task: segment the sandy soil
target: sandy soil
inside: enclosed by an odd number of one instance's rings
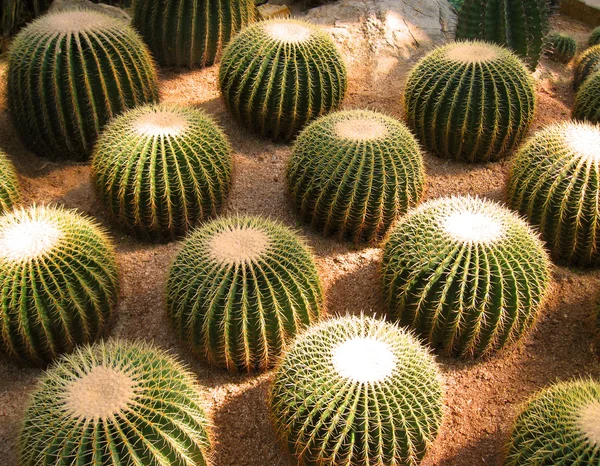
[[[536,390],[552,382],[587,375],[600,377],[600,365],[592,350],[593,322],[596,295],[600,287],[600,271],[556,267],[554,271],[555,284],[552,297],[536,328],[519,346],[510,348],[483,362],[465,362],[440,358],[447,389],[445,422],[439,436],[423,465],[458,465],[465,466],[501,464],[505,444],[520,404]],[[250,376],[229,374],[203,366],[179,345],[166,317],[163,296],[167,269],[180,247],[178,243],[159,245],[143,244],[112,228],[121,271],[122,289],[112,336],[130,339],[147,339],[176,353],[192,367],[204,389],[207,409],[214,425],[214,465],[219,466],[281,466],[293,464],[279,446],[269,422],[266,396],[272,373]],[[229,119],[219,98],[216,81],[217,67],[195,71],[161,71],[163,101],[197,106],[215,115],[230,136],[235,152],[234,187],[225,213],[240,212],[271,216],[299,229],[314,249],[327,294],[328,314],[365,312],[383,314],[378,276],[380,253],[377,248],[356,246],[320,237],[298,222],[287,197],[284,172],[291,148],[255,138]],[[0,148],[12,155],[20,173],[27,202],[55,202],[74,208],[107,222],[91,191],[88,165],[54,164],[34,156],[23,148],[11,124],[5,101],[6,61],[0,61]],[[476,167],[442,160],[426,155],[427,199],[452,194],[475,194],[502,201],[509,160]],[[28,395],[41,371],[0,360],[0,465],[16,466],[16,442]],[[366,79],[368,64],[355,62],[350,65],[350,87],[345,108],[369,107],[401,117],[400,97],[403,89],[406,69],[394,69],[372,82]],[[573,69],[544,60],[537,72],[539,103],[538,112],[532,131],[554,121],[568,119],[573,98],[570,82]],[[570,31],[583,47],[591,28],[558,16],[554,21],[555,29]]]

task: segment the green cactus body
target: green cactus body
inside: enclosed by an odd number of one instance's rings
[[[178,466],[208,466],[207,452],[210,445],[208,424],[198,386],[192,373],[170,355],[147,344],[111,340],[78,348],[73,354],[61,358],[42,376],[31,398],[20,437],[20,466],[86,465],[121,466],[127,465]]]
[[[510,48],[525,61],[531,70],[535,70],[544,47],[544,39],[549,28],[549,8],[546,0],[464,0],[458,15],[456,34],[456,39],[476,39],[488,41]]]
[[[549,58],[555,61],[566,63],[573,59],[577,51],[577,44],[574,38],[570,35],[558,33],[551,33],[546,38],[546,48]]]
[[[1,40],[9,36],[13,32],[20,21],[23,7],[23,3],[22,0],[0,0],[0,52],[3,50],[1,46]]]
[[[572,113],[572,118],[578,120],[596,124],[600,122],[600,67],[597,71],[593,72],[584,80],[576,93],[574,107]]]
[[[21,201],[21,191],[16,171],[10,159],[7,154],[0,150],[0,214],[12,210],[13,207]]]
[[[219,76],[220,88],[226,104],[231,113],[248,128],[263,136],[269,136],[276,140],[289,140],[309,121],[339,107],[345,95],[347,84],[347,77],[345,64],[335,45],[327,34],[309,23],[290,19],[276,19],[258,23],[245,29],[229,44],[223,56]]]
[[[324,304],[323,294],[315,263],[310,251],[292,231],[280,224],[256,217],[234,217],[216,220],[196,230],[185,242],[170,271],[167,287],[167,308],[169,316],[181,339],[198,354],[212,364],[232,370],[264,370],[272,366],[289,340],[298,332],[318,319]]]
[[[489,201],[468,197],[453,197],[429,201],[405,216],[390,232],[383,251],[382,281],[384,296],[390,314],[403,325],[411,327],[435,348],[445,353],[465,357],[479,357],[489,354],[518,339],[531,327],[547,293],[550,279],[550,264],[541,242],[526,223],[510,211]]]
[[[527,403],[517,419],[510,439],[505,466],[536,466],[540,465],[591,466],[600,464],[600,384],[592,379],[557,383],[535,394]]]
[[[159,63],[164,66],[208,66],[214,63],[225,46],[238,31],[254,21],[256,13],[255,8],[255,0],[135,0],[133,24],[141,33]]]
[[[498,160],[511,152],[525,136],[533,119],[536,105],[534,82],[530,74],[518,58],[508,50],[492,44],[476,42],[457,42],[436,49],[423,58],[412,70],[407,81],[404,100],[408,125],[426,149],[439,156],[469,162],[481,162]]]
[[[600,45],[588,48],[578,59],[574,72],[574,77],[573,86],[576,91],[586,78],[595,72],[600,70]]]
[[[185,234],[200,221],[216,214],[227,197],[231,183],[232,161],[230,145],[225,135],[212,119],[200,110],[170,105],[153,105],[133,109],[113,120],[102,134],[96,146],[92,160],[92,176],[100,199],[113,219],[126,230],[140,237],[154,239],[171,239]]]
[[[600,44],[600,27],[598,27],[593,30],[588,39],[588,43],[589,47],[592,47]]]
[[[98,12],[81,10],[46,14],[32,23],[17,35],[12,46],[8,74],[8,102],[18,131],[25,143],[39,155],[54,158],[84,159],[88,157],[99,133],[108,120],[125,110],[134,106],[158,100],[157,78],[153,62],[146,47],[136,32],[120,20]]]
[[[337,232],[339,237],[349,237],[356,241],[379,239],[397,217],[405,213],[419,201],[424,189],[424,170],[421,152],[415,139],[403,123],[380,113],[360,110],[336,112],[320,118],[309,125],[297,138],[287,173],[290,190],[297,209],[303,219],[325,234]]]
[[[47,363],[62,353],[71,351],[75,345],[91,341],[104,333],[117,298],[118,284],[116,260],[110,243],[103,231],[90,220],[72,211],[47,207],[34,207],[27,210],[19,209],[0,217],[0,280],[3,285],[0,295],[0,350],[13,358],[37,364]]]
[[[539,229],[553,256],[556,260],[579,266],[600,265],[600,209],[597,204],[597,199],[600,194],[600,171],[598,167],[600,140],[600,126],[570,122],[554,124],[538,132],[520,150],[515,156],[507,189],[509,205],[525,217]]]
[[[437,366],[428,351],[408,332],[384,321],[362,316],[349,316],[325,321],[312,327],[296,339],[279,364],[270,395],[270,404],[273,423],[280,437],[301,466],[343,466],[366,465],[390,466],[395,465],[416,466],[434,441],[443,418],[443,390]]]

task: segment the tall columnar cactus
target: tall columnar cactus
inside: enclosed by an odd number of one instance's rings
[[[19,209],[0,217],[0,281],[3,285],[0,291],[0,350],[14,358],[37,364],[46,363],[62,353],[70,351],[78,344],[91,341],[104,333],[118,293],[118,282],[116,260],[109,241],[104,232],[92,221],[74,212],[52,207],[34,207],[27,210]]]
[[[212,364],[232,370],[264,370],[272,366],[291,337],[318,319],[324,303],[322,290],[315,263],[310,251],[292,231],[280,224],[256,217],[232,217],[213,221],[196,230],[185,242],[170,271],[167,287],[167,306],[168,314],[181,339],[193,350]]]
[[[213,64],[231,38],[239,31],[255,19],[255,0],[135,0],[133,24],[142,34],[158,62],[165,66],[207,66]]]
[[[404,100],[408,124],[426,149],[439,156],[470,162],[481,162],[497,160],[509,154],[520,142],[526,134],[534,116],[536,103],[534,83],[530,74],[518,58],[506,49],[495,45],[477,41],[453,43],[436,49],[423,58],[412,70],[407,81]]]
[[[12,46],[8,74],[8,101],[18,132],[29,147],[40,155],[55,158],[83,159],[88,156],[99,133],[107,121],[128,108],[158,99],[157,78],[153,62],[146,47],[137,33],[121,21],[98,12],[82,10],[46,14],[32,23],[17,35]]]
[[[600,126],[570,122],[554,124],[540,131],[520,149],[514,159],[507,190],[509,203],[512,208],[528,218],[540,231],[555,259],[579,266],[600,264],[600,209],[597,200],[600,195],[600,170],[597,163],[600,158]]]
[[[437,366],[428,351],[408,332],[392,324],[372,318],[349,316],[325,321],[312,327],[298,338],[284,356],[277,370],[270,396],[272,419],[278,433],[300,465],[342,466],[367,465],[418,465],[435,438],[442,420],[443,404],[443,391]]]
[[[600,67],[598,67],[598,71],[594,71],[585,79],[576,93],[574,107],[572,113],[572,118],[577,120],[586,121],[590,123],[600,123]]]
[[[479,357],[489,354],[518,339],[531,327],[547,293],[550,277],[550,264],[541,242],[526,223],[510,211],[492,202],[470,197],[452,197],[429,201],[405,216],[391,231],[384,248],[382,271],[382,282],[386,304],[391,315],[403,325],[411,327],[434,347],[445,353],[467,357]]]
[[[574,73],[574,77],[573,86],[576,91],[586,78],[595,72],[600,70],[600,44],[589,48],[578,58]]]
[[[17,174],[11,161],[7,154],[0,150],[0,214],[11,210],[14,206],[20,202],[21,198],[21,192]]]
[[[255,132],[274,139],[289,140],[309,121],[337,108],[344,98],[347,85],[347,77],[345,64],[335,45],[327,34],[310,23],[289,19],[277,19],[258,23],[245,29],[229,44],[223,56],[219,76],[220,88],[226,104],[231,113],[246,126]]]
[[[555,61],[566,63],[573,59],[577,51],[577,43],[573,37],[567,34],[557,33],[551,33],[546,38],[546,48],[549,58]]]
[[[208,424],[198,386],[192,373],[166,352],[144,343],[134,343],[112,340],[78,348],[73,354],[63,357],[41,377],[27,410],[20,438],[20,466],[89,465],[118,466],[128,465],[179,466],[204,466],[208,465],[207,452],[210,446]]]
[[[459,12],[456,33],[456,39],[476,39],[489,41],[508,47],[524,59],[530,69],[535,70],[544,47],[544,40],[549,28],[549,8],[546,0],[464,0],[462,7]]]
[[[132,109],[111,122],[101,136],[96,146],[92,160],[92,175],[99,197],[113,219],[127,230],[138,236],[154,239],[174,238],[184,234],[200,221],[216,214],[226,198],[231,184],[232,159],[230,145],[225,135],[212,119],[200,110],[170,105],[152,105]]]
[[[590,466],[600,464],[600,384],[592,380],[578,380],[557,383],[539,392],[530,399],[517,419],[510,439],[505,466],[536,466],[541,465]]]

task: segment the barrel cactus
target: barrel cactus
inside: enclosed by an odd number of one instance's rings
[[[4,284],[0,293],[0,350],[16,359],[37,364],[44,364],[65,352],[71,351],[75,345],[91,341],[104,333],[118,294],[118,282],[116,260],[110,243],[104,232],[92,221],[74,212],[54,207],[34,207],[29,209],[16,209],[0,218],[0,281]]]
[[[586,121],[592,123],[600,123],[600,67],[597,71],[593,72],[585,79],[576,93],[574,107],[572,113],[572,118],[577,120]]]
[[[100,199],[113,219],[125,229],[140,237],[154,239],[170,239],[184,234],[200,221],[217,213],[227,196],[231,182],[232,161],[230,145],[225,135],[212,119],[199,110],[171,105],[151,105],[136,108],[125,113],[111,122],[100,137],[92,158],[92,176]]]
[[[598,27],[593,30],[588,39],[588,45],[591,47],[595,46],[600,44],[600,27]]]
[[[407,215],[391,230],[383,251],[382,280],[385,301],[392,317],[398,319],[401,325],[411,327],[434,347],[444,353],[465,357],[479,357],[487,355],[518,339],[531,327],[546,296],[550,279],[550,264],[542,243],[527,224],[512,212],[490,201],[469,197],[449,197],[427,202]]]
[[[37,19],[18,34],[12,46],[8,72],[8,101],[17,129],[25,143],[39,155],[55,158],[84,159],[88,157],[99,133],[108,120],[130,107],[158,100],[157,78],[153,62],[146,47],[136,32],[122,21],[95,11],[78,10],[47,14]]]
[[[219,74],[219,84],[226,106],[237,119],[256,133],[278,140],[289,140],[309,121],[337,108],[344,98],[347,86],[347,77],[345,64],[334,43],[325,32],[307,22],[289,19],[275,19],[255,24],[245,29],[230,43],[224,53]]]
[[[410,132],[400,121],[377,112],[360,110],[336,112],[320,118],[308,126],[297,138],[287,173],[288,182],[296,207],[302,218],[324,233],[337,232],[338,236],[350,237],[356,241],[377,239],[381,237],[395,219],[417,203],[423,193],[424,181],[424,171],[421,150]]]
[[[270,395],[270,404],[274,425],[280,437],[301,465],[342,466],[365,465],[418,465],[435,438],[442,420],[443,406],[443,390],[437,366],[428,351],[408,332],[382,320],[363,316],[348,316],[325,321],[311,328],[296,339],[279,364]]]
[[[574,73],[574,77],[573,86],[576,91],[586,78],[595,72],[600,70],[600,45],[588,48],[579,58],[578,58]]]
[[[20,202],[21,196],[21,192],[17,174],[11,161],[7,154],[0,150],[0,214],[11,210],[14,206]]]
[[[546,48],[549,58],[555,61],[566,63],[570,61],[575,56],[577,49],[577,43],[573,37],[567,34],[555,33],[551,33],[546,38]]]
[[[592,380],[576,380],[574,381],[557,383],[535,394],[527,403],[517,419],[510,439],[505,466],[526,466],[549,465],[588,466],[600,464],[600,384]]]
[[[281,224],[257,217],[238,217],[217,219],[196,230],[187,238],[170,271],[167,287],[167,308],[170,319],[183,342],[209,363],[232,370],[264,370],[272,366],[288,342],[297,332],[316,321],[323,307],[323,294],[314,259],[306,246],[291,230]]]
[[[193,374],[169,354],[148,344],[111,340],[78,348],[73,354],[62,357],[40,379],[27,410],[19,444],[21,466],[90,465],[116,466],[127,465],[180,466],[206,466],[209,446],[208,421],[203,409],[198,385]]]
[[[10,36],[11,33],[15,30],[21,19],[21,11],[23,7],[23,3],[22,0],[0,0],[0,52],[4,51],[3,40]]]

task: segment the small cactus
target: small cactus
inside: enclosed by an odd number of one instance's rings
[[[546,38],[546,48],[549,58],[555,61],[566,63],[570,61],[575,56],[577,49],[577,43],[573,37],[567,34],[555,33],[551,33]]]
[[[403,325],[413,329],[434,347],[445,353],[466,357],[480,357],[489,354],[518,339],[531,327],[547,293],[550,277],[550,264],[541,242],[526,223],[510,211],[492,202],[470,197],[452,197],[429,201],[407,215],[391,230],[383,251],[382,282],[386,304],[391,315]]]
[[[591,466],[600,464],[600,384],[592,380],[577,380],[568,382],[559,382],[535,394],[527,403],[517,419],[510,439],[505,466],[536,466],[540,465]]]
[[[600,209],[596,202],[600,194],[600,171],[598,164],[600,157],[600,126],[583,123],[570,122],[554,124],[538,132],[519,150],[514,159],[507,190],[509,206],[524,216],[539,229],[553,256],[557,260],[580,266],[600,264]]]
[[[216,220],[196,230],[187,238],[170,271],[167,287],[167,308],[169,316],[181,339],[193,350],[212,364],[232,370],[265,370],[274,364],[289,339],[302,329],[316,321],[322,310],[324,298],[314,259],[306,246],[292,231],[280,224],[256,217],[234,217]]]
[[[600,123],[600,67],[598,70],[590,74],[583,82],[576,93],[574,107],[572,113],[572,118],[581,121],[586,121],[590,123]]]
[[[405,106],[408,124],[425,148],[439,156],[469,162],[481,162],[498,160],[511,152],[520,142],[526,134],[534,116],[536,103],[534,83],[530,74],[518,58],[505,48],[479,41],[467,41],[454,43],[437,48],[418,62],[409,75],[405,91]]]
[[[361,110],[336,112],[320,118],[309,125],[297,138],[287,173],[290,189],[298,211],[304,220],[325,233],[337,232],[339,237],[346,236],[357,241],[379,239],[396,218],[405,213],[418,202],[423,192],[424,182],[424,171],[421,151],[413,136],[403,123],[379,113]]]
[[[151,105],[130,110],[111,122],[101,136],[96,146],[92,160],[92,176],[100,199],[113,219],[126,230],[140,237],[160,240],[174,238],[185,234],[200,221],[216,214],[226,198],[230,187],[232,166],[231,149],[227,138],[213,120],[200,110],[170,105]]]
[[[575,68],[573,86],[575,90],[578,90],[580,86],[586,78],[595,72],[600,70],[600,45],[587,49],[578,59]]]
[[[0,217],[0,280],[3,285],[0,295],[0,350],[13,358],[37,364],[47,363],[62,353],[72,351],[75,345],[91,341],[103,334],[118,294],[118,282],[116,260],[110,243],[104,232],[92,221],[74,212],[52,207],[34,207],[29,209],[17,209]]]
[[[297,339],[286,353],[278,367],[270,395],[270,404],[273,422],[280,437],[301,465],[342,466],[365,465],[417,465],[435,439],[442,420],[443,408],[443,390],[437,365],[426,349],[408,332],[392,324],[369,317],[348,316],[325,321],[310,328]]]
[[[128,108],[158,99],[157,78],[153,62],[146,47],[136,32],[122,21],[95,11],[78,10],[47,14],[37,19],[18,34],[12,45],[8,73],[8,101],[18,132],[25,143],[38,155],[54,158],[84,159],[88,157],[99,133],[109,120]]]
[[[219,76],[220,88],[226,105],[232,114],[247,127],[263,136],[269,136],[276,140],[289,140],[310,120],[336,109],[341,103],[345,95],[347,84],[346,68],[343,60],[329,36],[317,27],[306,22],[289,19],[276,19],[261,22],[244,29],[228,46],[223,56]]]
[[[10,211],[14,206],[20,202],[21,198],[21,191],[17,174],[15,169],[10,159],[7,154],[0,150],[0,214]]]
[[[588,45],[591,47],[595,46],[600,44],[600,27],[596,27],[592,32],[589,37],[588,41]]]
[[[62,357],[41,378],[31,398],[20,437],[20,466],[88,465],[121,466],[127,465],[178,466],[208,466],[207,453],[210,446],[208,424],[194,375],[169,354],[148,344],[112,340],[78,348],[73,354]]]

